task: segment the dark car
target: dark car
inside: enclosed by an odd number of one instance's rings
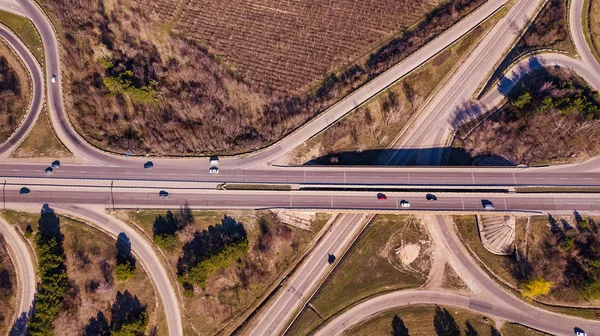
[[[328,262],[329,264],[333,264],[335,261],[336,257],[332,254],[328,254]]]
[[[437,197],[435,195],[431,194],[427,194],[426,197],[427,200],[430,201],[436,201],[437,199]]]
[[[153,162],[149,161],[144,164],[144,169],[148,169],[153,168]]]
[[[26,187],[22,187],[19,192],[22,195],[28,195],[30,193],[30,189]]]
[[[60,168],[60,161],[58,160],[56,160],[52,162],[51,167],[56,169],[59,168]]]
[[[378,193],[377,195],[377,199],[380,200],[387,200],[387,196],[386,195],[382,193]]]
[[[52,174],[53,172],[53,168],[51,167],[47,167],[44,171],[45,174]]]
[[[159,193],[159,197],[162,198],[168,198],[169,194],[167,191],[161,190]]]
[[[484,209],[487,210],[494,210],[495,208],[494,204],[491,201],[487,200],[482,200],[481,202]]]

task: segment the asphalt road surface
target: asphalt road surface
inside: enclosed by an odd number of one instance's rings
[[[19,194],[19,187],[7,186],[1,199],[7,203],[16,203],[92,205],[107,208],[115,207],[120,208],[178,208],[186,204],[193,208],[257,209],[274,208],[335,210],[361,210],[382,211],[386,210],[425,211],[483,211],[483,201],[487,200],[495,204],[495,211],[532,211],[567,212],[575,210],[582,211],[600,211],[600,194],[525,194],[503,193],[436,193],[437,201],[429,201],[425,198],[426,193],[386,193],[387,200],[377,200],[377,192],[288,191],[235,191],[201,190],[193,191],[185,190],[169,191],[168,198],[159,198],[159,189],[153,190],[124,189],[96,188],[41,187],[31,190],[30,195]],[[403,208],[400,203],[404,200],[410,202],[410,208]]]
[[[586,186],[600,186],[600,170],[592,172],[579,172],[576,165],[569,169],[533,168],[416,168],[372,167],[309,167],[258,169],[231,169],[223,166],[218,174],[211,174],[206,170],[190,168],[175,169],[156,165],[151,169],[143,169],[142,165],[133,167],[69,165],[63,164],[50,175],[44,173],[44,170],[49,164],[4,163],[0,165],[0,181],[11,178],[22,178],[24,183],[56,183],[52,180],[72,180],[76,179],[89,180],[92,185],[94,180],[117,181],[133,180],[148,181],[148,186],[159,186],[158,181],[165,181],[231,183],[254,183],[356,185],[464,186],[513,186],[526,185],[549,186],[555,185]]]
[[[325,235],[316,247],[308,256],[291,278],[286,281],[280,293],[276,296],[267,310],[261,313],[257,323],[249,334],[257,336],[281,334],[295,314],[311,296],[316,287],[330,271],[333,267],[328,261],[328,255],[333,255],[339,259],[348,246],[360,232],[365,224],[366,216],[361,214],[343,214],[332,224],[332,228]]]
[[[9,335],[24,335],[26,328],[26,323],[29,317],[31,307],[35,297],[37,280],[36,275],[36,268],[34,262],[35,258],[32,254],[32,250],[28,246],[21,235],[9,224],[4,219],[0,217],[0,233],[3,237],[16,270],[19,291],[17,295],[18,306],[16,307],[17,319],[12,331]],[[11,321],[15,321],[15,319],[7,319],[6,322]]]
[[[432,216],[435,223],[432,234],[437,235],[442,239],[443,249],[455,262],[452,266],[458,268],[457,272],[466,280],[475,283],[477,287],[482,289],[483,296],[468,296],[432,291],[415,290],[399,291],[381,295],[358,304],[332,320],[319,330],[315,335],[336,335],[363,321],[383,311],[396,307],[418,304],[434,304],[452,306],[471,310],[482,314],[515,322],[552,334],[561,335],[574,335],[574,328],[580,328],[586,331],[588,335],[600,335],[596,332],[600,329],[600,322],[552,313],[530,305],[507,292],[492,280],[488,276],[470,256],[454,232],[441,216]]]
[[[40,114],[45,95],[44,94],[44,82],[40,67],[35,58],[29,50],[18,37],[4,26],[0,24],[0,37],[4,39],[11,47],[22,61],[28,71],[32,86],[32,98],[29,105],[29,109],[21,121],[21,123],[9,139],[0,145],[0,159],[4,159],[8,157],[26,137]]]
[[[402,149],[395,151],[391,150],[383,155],[378,161],[383,164],[399,165],[414,162],[419,165],[435,164],[440,162],[446,146],[446,139],[453,129],[454,118],[458,108],[463,104],[469,102],[472,96],[479,86],[491,73],[505,51],[510,48],[524,27],[528,24],[542,0],[518,0],[511,8],[506,16],[497,23],[452,75],[444,85],[431,99],[424,108],[411,123],[394,147]],[[407,152],[408,147],[415,150]],[[425,151],[419,149],[436,149]]]

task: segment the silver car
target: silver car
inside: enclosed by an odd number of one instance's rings
[[[218,168],[213,166],[213,168],[212,166],[209,170],[209,173],[214,174],[219,173],[219,169]]]

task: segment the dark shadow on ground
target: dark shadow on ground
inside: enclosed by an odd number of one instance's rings
[[[463,150],[458,148],[427,148],[425,149],[400,149],[396,150],[396,156],[404,158],[402,166],[413,166],[417,165],[417,156],[422,155],[428,156],[439,151],[450,150],[448,165],[455,166],[469,166],[473,165],[486,166],[515,166],[515,164],[503,157],[494,155],[473,157]],[[381,149],[379,150],[368,150],[360,152],[342,152],[334,153],[313,159],[305,163],[305,165],[338,165],[342,166],[355,165],[372,165],[376,164],[379,157],[384,154],[389,154],[389,150]]]

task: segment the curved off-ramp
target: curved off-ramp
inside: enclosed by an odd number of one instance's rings
[[[4,219],[0,217],[0,234],[4,235],[4,240],[8,247],[9,254],[16,270],[18,287],[19,291],[17,297],[18,306],[13,321],[15,321],[10,335],[20,335],[24,334],[27,320],[29,318],[36,291],[36,285],[37,281],[36,276],[35,258],[32,254],[32,251],[21,235],[9,224]]]
[[[31,81],[32,89],[32,93],[28,111],[24,116],[20,124],[6,142],[0,144],[0,159],[4,159],[8,157],[25,138],[33,127],[41,111],[44,100],[44,80],[40,65],[31,52],[17,36],[8,28],[0,23],[0,37],[5,40],[21,60],[25,66]]]
[[[471,296],[467,296],[438,291],[426,290],[418,290],[398,291],[377,296],[354,306],[331,320],[317,331],[316,335],[334,335],[339,334],[355,325],[368,319],[376,314],[393,308],[417,304],[433,304],[453,306],[466,309],[520,324],[555,335],[572,335],[575,327],[585,330],[589,336],[600,335],[596,331],[600,330],[600,321],[595,321],[549,312],[529,304],[516,297],[502,288],[486,274],[474,260],[460,241],[453,229],[447,223],[448,219],[441,216],[425,216],[425,220],[435,242],[444,252],[448,256],[451,267],[456,271],[475,294]]]
[[[178,301],[178,297],[170,281],[170,279],[154,249],[147,239],[140,234],[132,227],[109,215],[84,206],[78,206],[67,204],[51,204],[50,207],[58,213],[80,219],[96,227],[110,235],[116,238],[123,233],[129,238],[132,250],[145,269],[155,287],[157,295],[161,298],[168,326],[168,334],[171,336],[178,336],[183,335],[182,323]],[[42,206],[38,204],[15,204],[7,203],[7,208],[28,211],[38,209]]]
[[[285,138],[261,151],[245,155],[222,159],[221,165],[226,165],[230,167],[255,166],[270,162],[304,142],[386,88],[411,71],[415,69],[466,34],[503,6],[508,0],[488,0],[486,3],[438,37],[389,70],[354,92],[314,119],[310,121]],[[145,157],[135,157],[127,158],[102,151],[85,141],[74,129],[70,122],[62,100],[62,82],[60,74],[60,56],[59,43],[51,23],[38,5],[33,0],[23,0],[18,2],[20,11],[29,17],[40,33],[45,48],[46,62],[46,70],[49,110],[53,126],[59,138],[72,153],[80,160],[84,162],[111,165],[139,165]],[[154,158],[154,163],[175,168],[182,166],[208,168],[208,160],[179,160]],[[57,74],[57,83],[52,84],[49,80],[53,74]]]

